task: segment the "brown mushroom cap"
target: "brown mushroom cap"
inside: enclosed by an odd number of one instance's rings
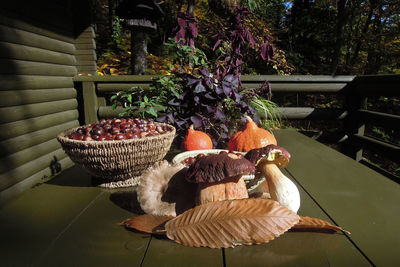
[[[281,169],[286,167],[288,165],[291,155],[285,148],[274,145],[269,145],[264,147],[256,149],[253,149],[246,153],[245,158],[257,166],[260,163],[268,163],[277,165]]]
[[[188,168],[186,179],[190,182],[195,183],[212,183],[219,182],[227,178],[239,176],[241,175],[252,174],[255,172],[255,166],[245,158],[234,158],[230,156],[226,153],[222,154],[210,154],[206,156],[200,158]]]

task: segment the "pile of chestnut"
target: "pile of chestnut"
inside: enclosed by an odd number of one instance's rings
[[[157,136],[166,133],[168,130],[166,125],[155,122],[149,119],[139,118],[130,118],[128,119],[122,118],[120,119],[109,119],[107,120],[103,119],[96,123],[89,125],[80,127],[75,131],[67,136],[68,138],[76,140],[89,141],[108,141],[117,140],[134,139],[153,136]]]
[[[207,155],[203,153],[200,153],[193,157],[188,157],[184,159],[181,163],[186,165],[190,165],[192,164],[198,159]],[[243,154],[241,153],[236,152],[232,151],[220,151],[219,154],[227,154],[227,153],[236,155],[239,158],[243,158]]]

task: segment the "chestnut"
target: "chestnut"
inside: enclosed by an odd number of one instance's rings
[[[126,135],[121,133],[119,134],[117,134],[115,138],[115,140],[122,140],[126,139]]]

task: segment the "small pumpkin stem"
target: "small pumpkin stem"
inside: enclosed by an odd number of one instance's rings
[[[189,129],[194,130],[194,125],[192,125],[194,124],[190,125]]]
[[[250,116],[246,115],[245,114],[245,118],[247,122],[253,122],[252,118]]]

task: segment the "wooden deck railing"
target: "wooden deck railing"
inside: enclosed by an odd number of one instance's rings
[[[282,118],[289,120],[342,120],[344,126],[337,139],[345,142],[345,148],[343,152],[350,156],[358,161],[362,160],[363,148],[379,153],[384,157],[398,163],[400,158],[400,146],[364,135],[365,124],[369,124],[387,129],[400,130],[400,115],[390,114],[370,111],[366,109],[368,96],[400,96],[400,75],[352,76],[328,76],[294,75],[288,76],[261,75],[257,76],[242,76],[242,82],[245,87],[257,87],[265,81],[269,81],[272,86],[273,93],[286,94],[310,93],[338,95],[344,98],[344,104],[339,108],[291,107],[279,107]],[[107,100],[110,95],[122,90],[127,90],[134,86],[147,86],[155,76],[137,76],[128,75],[124,76],[75,76],[75,85],[81,97],[80,102],[80,116],[82,124],[92,123],[102,118],[109,118],[117,116],[121,109],[113,110]]]

